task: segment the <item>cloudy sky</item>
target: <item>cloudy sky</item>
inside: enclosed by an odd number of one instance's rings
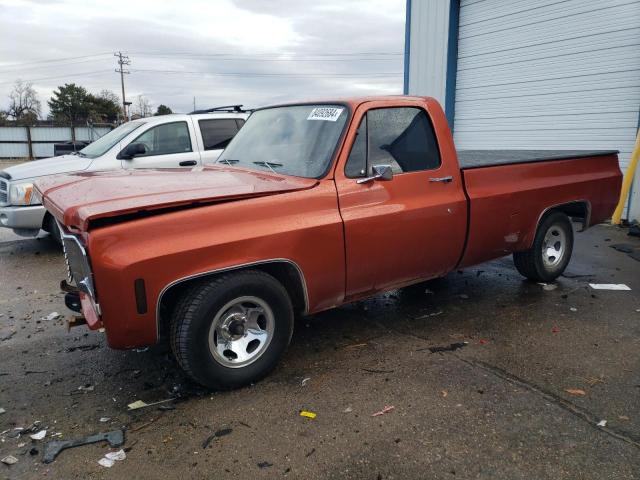
[[[120,84],[114,52],[121,51],[130,57],[129,75],[125,77],[127,101],[140,95],[146,96],[154,108],[162,102],[176,111],[185,112],[192,110],[194,95],[198,108],[239,103],[252,107],[276,102],[316,97],[402,93],[405,0],[179,0],[113,0],[100,2],[88,0],[0,0],[0,108],[5,108],[13,82],[18,78],[32,82],[43,104],[43,115],[47,113],[46,101],[57,86],[74,82],[94,93],[107,88],[120,95]]]

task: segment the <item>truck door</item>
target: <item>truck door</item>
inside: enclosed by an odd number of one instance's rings
[[[363,113],[364,106],[353,116],[359,126],[349,154],[343,165],[338,164],[335,176],[344,228],[346,247],[346,297],[440,276],[454,268],[462,252],[466,234],[467,208],[458,167],[454,158],[442,158],[431,120],[426,111],[417,105],[408,107],[370,108]],[[374,167],[383,166],[391,167],[394,176],[389,180],[369,179],[374,174]],[[441,122],[446,122],[442,114]]]
[[[144,154],[137,155],[131,160],[122,160],[123,168],[176,168],[180,167],[191,168],[200,164],[200,155],[196,145],[193,127],[189,121],[174,121],[153,126],[138,136],[130,143],[139,143],[143,145],[145,150]]]

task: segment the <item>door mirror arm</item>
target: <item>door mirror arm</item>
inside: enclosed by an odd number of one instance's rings
[[[356,183],[361,184],[368,183],[375,180],[388,181],[393,180],[393,173],[391,165],[376,165],[372,167],[373,171],[373,175],[363,178],[359,179]]]

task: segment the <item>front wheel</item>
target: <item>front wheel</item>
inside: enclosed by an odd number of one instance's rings
[[[532,247],[528,251],[514,253],[514,262],[519,273],[531,280],[545,282],[553,281],[564,272],[570,260],[573,247],[573,231],[570,219],[563,212],[553,212],[546,216],[539,225]]]
[[[292,304],[285,288],[272,276],[260,271],[247,271],[226,274],[204,283],[195,284],[180,300],[171,318],[171,347],[180,365],[194,380],[211,389],[227,389],[239,387],[259,380],[271,371],[284,353],[292,337],[294,316]]]

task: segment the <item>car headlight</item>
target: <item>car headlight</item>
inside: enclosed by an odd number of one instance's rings
[[[30,205],[39,204],[40,201],[36,194],[32,183],[22,183],[18,184],[12,184],[10,187],[9,203],[13,205]]]

